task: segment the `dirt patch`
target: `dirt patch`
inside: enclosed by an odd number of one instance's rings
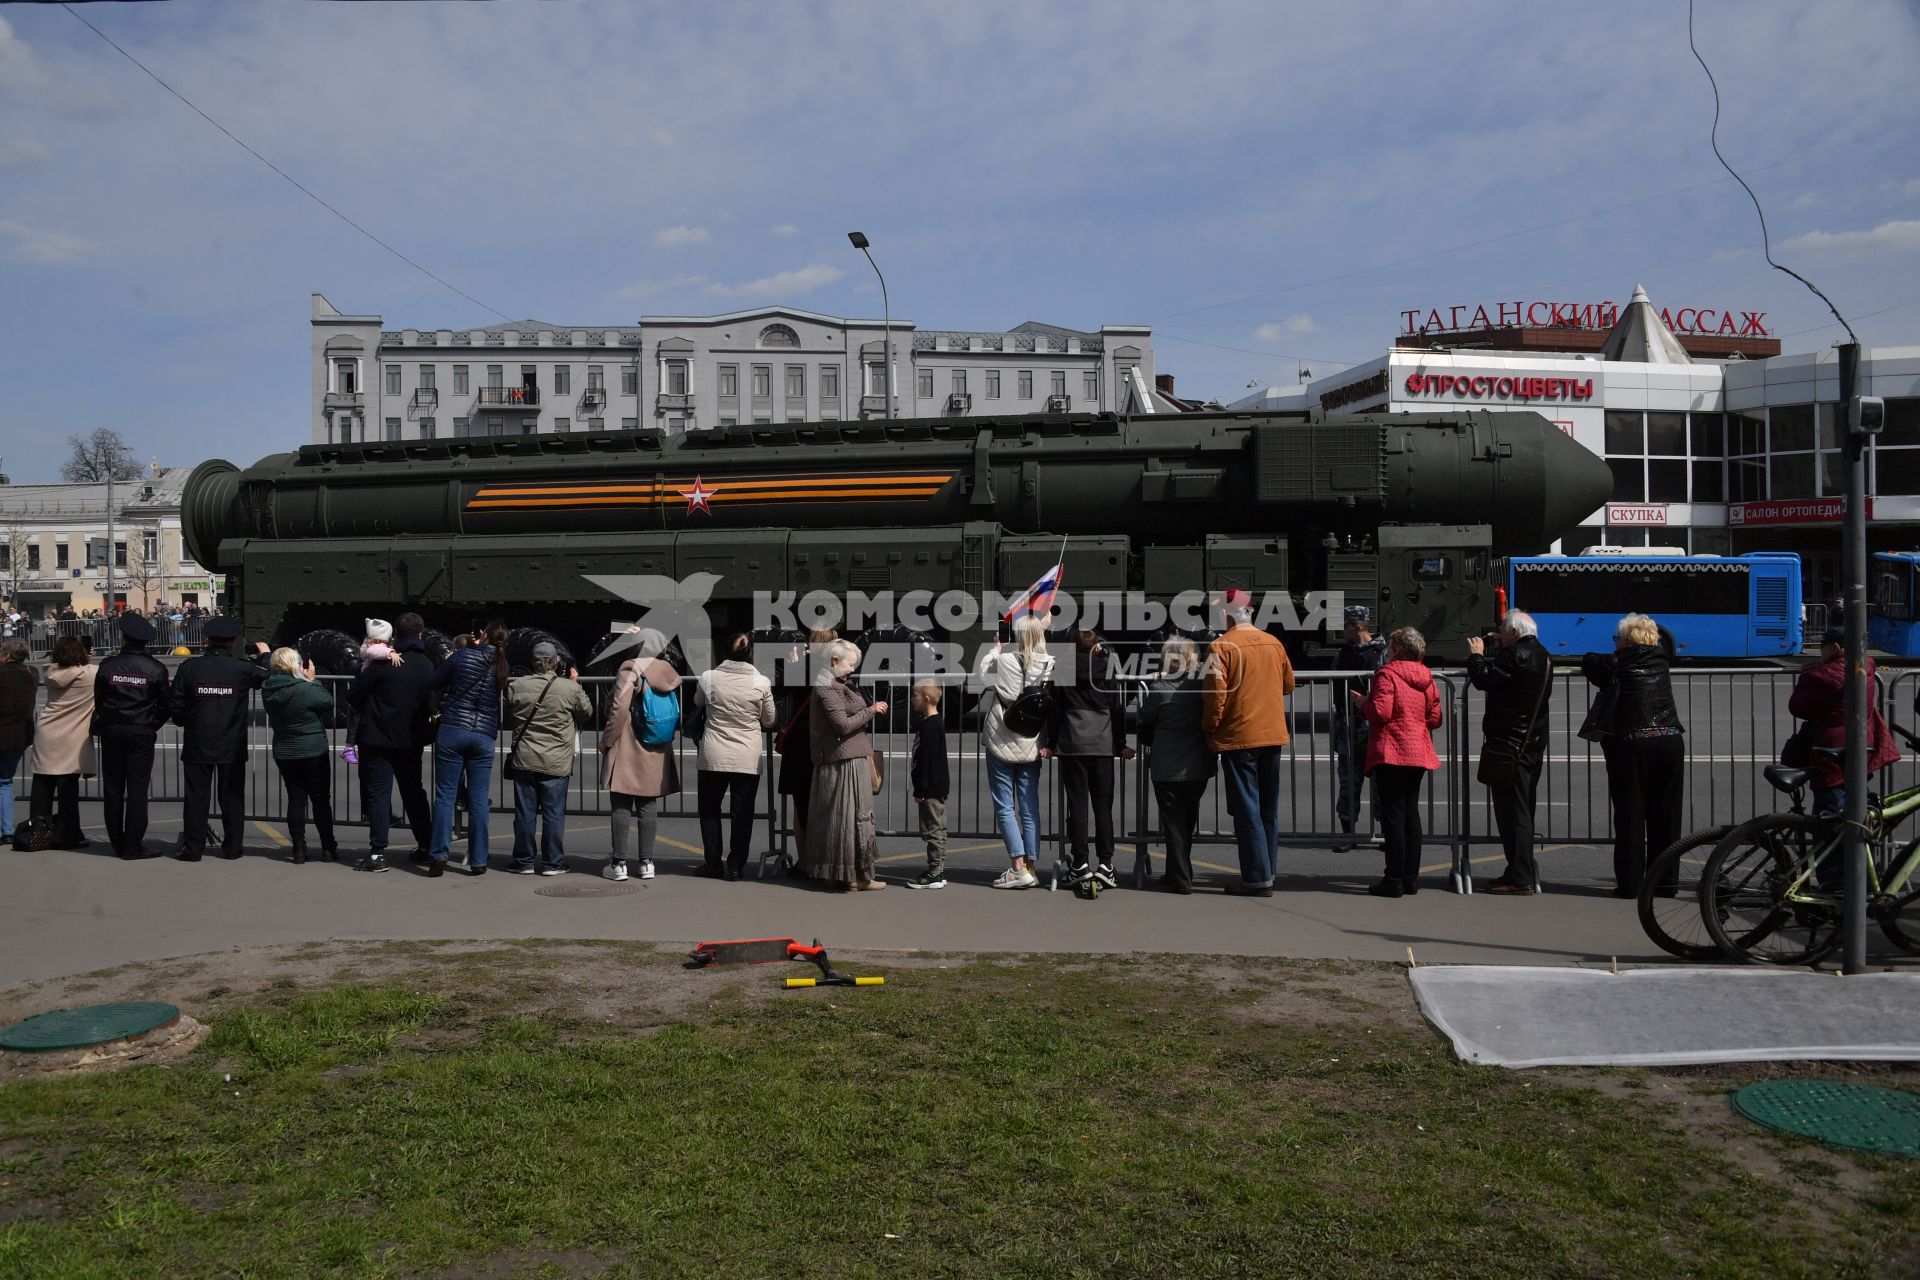
[[[567,1277],[594,1277],[602,1275],[623,1260],[623,1256],[609,1256],[582,1249],[548,1250],[517,1248],[499,1252],[484,1260],[431,1274],[445,1280],[509,1280],[515,1277],[557,1273]]]

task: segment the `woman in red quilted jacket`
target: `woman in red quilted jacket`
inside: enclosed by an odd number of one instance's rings
[[[1418,796],[1426,773],[1440,767],[1430,733],[1442,723],[1441,703],[1432,677],[1423,661],[1426,645],[1423,635],[1413,628],[1399,628],[1388,637],[1387,660],[1375,675],[1369,694],[1350,694],[1371,729],[1365,767],[1374,784],[1385,851],[1385,875],[1368,889],[1373,896],[1396,898],[1417,892],[1422,835]]]

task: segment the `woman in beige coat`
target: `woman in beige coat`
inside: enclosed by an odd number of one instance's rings
[[[89,664],[86,650],[77,636],[64,636],[56,643],[45,679],[49,695],[37,719],[33,743],[31,818],[54,820],[53,848],[84,849],[91,843],[82,833],[77,810],[79,777],[96,772],[91,727],[97,669]]]
[[[633,734],[630,711],[642,681],[657,693],[679,696],[680,676],[660,655],[665,650],[666,639],[658,630],[634,628],[630,632],[638,636],[639,655],[622,663],[598,748],[603,758],[603,778],[612,798],[612,849],[602,876],[611,880],[627,880],[627,853],[631,831],[638,820],[639,877],[644,880],[653,878],[658,798],[678,792],[680,784],[672,745],[647,747]]]
[[[828,666],[815,681],[809,713],[813,770],[807,845],[802,853],[809,876],[844,889],[877,890],[886,887],[874,875],[877,840],[873,811],[868,724],[888,707],[884,701],[869,704],[852,679],[863,655],[857,645],[845,640],[834,640],[824,650]]]
[[[743,877],[748,857],[763,748],[763,732],[776,724],[771,681],[753,665],[752,635],[741,631],[728,638],[722,663],[697,677],[693,692],[693,704],[705,711],[705,727],[699,738],[697,798],[704,857],[703,873],[735,882]],[[730,830],[723,857],[722,801],[727,803]]]

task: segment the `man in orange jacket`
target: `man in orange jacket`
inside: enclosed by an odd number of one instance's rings
[[[1295,677],[1285,648],[1277,639],[1253,626],[1253,602],[1249,593],[1237,588],[1228,590],[1219,601],[1230,627],[1210,645],[1203,687],[1202,727],[1210,747],[1220,754],[1221,770],[1235,827],[1242,877],[1242,883],[1227,885],[1227,893],[1241,896],[1271,896],[1277,861],[1279,829],[1281,749],[1289,742],[1285,699],[1295,688]]]

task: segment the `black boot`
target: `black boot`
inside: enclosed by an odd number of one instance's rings
[[[1384,877],[1370,886],[1367,892],[1372,896],[1388,898],[1398,898],[1404,896],[1400,879]]]
[[[327,842],[322,844],[322,858],[329,863],[337,863],[339,859],[339,852],[337,844]]]
[[[296,841],[292,846],[291,861],[297,865],[304,865],[308,860],[307,849],[304,842]]]
[[[1403,895],[1410,896],[1417,894],[1419,887],[1417,876],[1404,876],[1400,881]]]

